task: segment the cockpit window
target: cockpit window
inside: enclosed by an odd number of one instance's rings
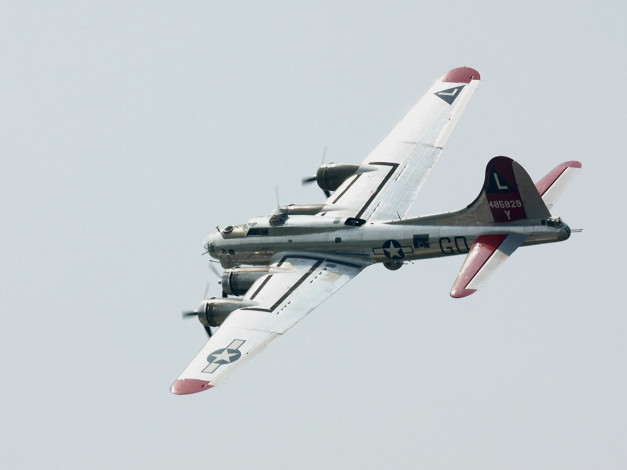
[[[266,228],[250,228],[247,233],[247,236],[267,236],[268,234],[268,229]]]

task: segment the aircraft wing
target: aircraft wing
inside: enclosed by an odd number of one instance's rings
[[[258,279],[243,297],[259,304],[233,311],[173,384],[170,391],[176,394],[188,394],[200,392],[219,384],[272,341],[280,336],[361,271],[368,264],[351,259],[343,259],[321,255],[297,253],[280,253],[274,257],[271,266],[279,269]]]
[[[480,75],[476,70],[466,67],[460,67],[447,72],[437,81],[400,122],[361,164],[371,170],[359,173],[349,178],[327,199],[326,204],[339,206],[337,211],[333,211],[334,216],[339,214],[361,219],[386,220],[401,218],[406,214],[440,154],[458,120],[479,83]]]

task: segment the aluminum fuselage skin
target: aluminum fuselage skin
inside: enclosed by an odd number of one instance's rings
[[[220,261],[224,268],[242,265],[268,265],[275,254],[283,252],[306,252],[329,257],[355,258],[367,263],[392,263],[399,267],[402,262],[468,253],[477,237],[481,235],[518,233],[528,236],[522,246],[561,241],[569,238],[570,230],[567,225],[550,226],[541,220],[525,220],[519,223],[480,225],[453,225],[429,224],[434,216],[425,217],[425,224],[421,224],[421,218],[383,223],[377,222],[366,222],[360,226],[344,225],[347,219],[306,215],[295,215],[288,218],[283,225],[271,226],[267,218],[253,219],[247,224],[233,227],[212,234],[205,240],[205,249],[214,258]]]

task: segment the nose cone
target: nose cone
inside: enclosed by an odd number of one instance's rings
[[[222,238],[219,232],[214,232],[216,233],[211,234],[206,238],[205,239],[203,243],[203,246],[206,252],[209,252],[210,255],[214,257],[215,251],[215,247],[216,241],[217,241]]]

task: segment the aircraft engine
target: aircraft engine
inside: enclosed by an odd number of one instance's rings
[[[319,167],[316,174],[316,182],[323,191],[334,191],[347,179],[356,173],[359,168],[359,165],[342,164],[331,163],[329,164],[325,164]]]
[[[241,308],[257,305],[257,302],[241,299],[219,298],[212,298],[202,303],[196,313],[201,323],[206,327],[215,327],[220,326],[227,317],[234,311]]]
[[[222,289],[226,294],[240,296],[245,294],[255,281],[269,272],[270,268],[268,267],[237,267],[225,270],[222,275],[221,280]]]
[[[337,190],[341,185],[345,181],[350,177],[356,174],[375,170],[376,168],[351,164],[346,164],[331,163],[327,164],[324,164],[319,167],[315,176],[302,179],[303,184],[310,183],[316,181],[318,185],[325,193],[328,197],[331,191]]]

